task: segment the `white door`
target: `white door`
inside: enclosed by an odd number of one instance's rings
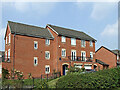
[[[74,60],[75,62],[76,58],[76,50],[71,50],[71,60]]]
[[[86,52],[85,51],[81,51],[81,59],[82,61],[86,61]]]
[[[91,65],[84,65],[84,68],[87,69],[92,69]]]

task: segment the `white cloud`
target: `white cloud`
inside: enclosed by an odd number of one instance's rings
[[[3,46],[4,44],[4,38],[6,30],[6,28],[2,28],[0,31],[0,50],[4,50]]]
[[[94,3],[93,8],[91,15],[92,18],[96,20],[101,20],[108,16],[113,9],[114,9],[115,5],[117,5],[117,3],[111,3],[107,2],[109,3],[105,2],[103,3]]]
[[[106,25],[106,26],[102,33],[101,32],[101,36],[106,37],[113,37],[118,35],[118,21],[115,21],[117,22],[111,25],[110,24]]]
[[[13,5],[16,9],[17,10],[21,12],[24,12],[28,10],[29,8],[29,4],[26,2],[14,2]]]
[[[33,12],[31,13],[35,12],[37,14],[42,15],[46,15],[52,10],[53,10],[56,4],[56,2],[16,2],[18,1],[10,3],[10,5],[8,5],[16,9],[18,12],[23,13],[28,13],[31,12],[29,13]]]

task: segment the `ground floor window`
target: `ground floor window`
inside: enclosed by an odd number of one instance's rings
[[[45,65],[45,73],[48,74],[50,73],[50,66],[49,65]]]
[[[34,57],[34,66],[37,66],[38,64],[38,58],[36,57]]]

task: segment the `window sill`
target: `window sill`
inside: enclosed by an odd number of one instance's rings
[[[80,48],[86,48],[84,47],[80,46],[82,47]]]
[[[70,45],[75,47],[77,45]]]
[[[45,74],[50,74],[50,72],[45,72]]]
[[[38,65],[33,65],[36,67]]]
[[[46,46],[51,46],[47,44],[46,44]]]
[[[44,59],[49,60],[51,58],[46,58]]]

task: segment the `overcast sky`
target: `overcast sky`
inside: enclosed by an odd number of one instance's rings
[[[0,51],[5,49],[4,46],[4,39],[5,31],[7,24],[7,20],[23,23],[37,26],[44,27],[47,25],[45,24],[51,24],[64,27],[67,28],[71,28],[75,29],[79,31],[82,31],[88,34],[97,40],[96,45],[96,51],[100,46],[104,46],[110,49],[118,49],[118,3],[100,2],[45,2],[47,3],[39,2],[2,2],[2,29],[0,29]]]

